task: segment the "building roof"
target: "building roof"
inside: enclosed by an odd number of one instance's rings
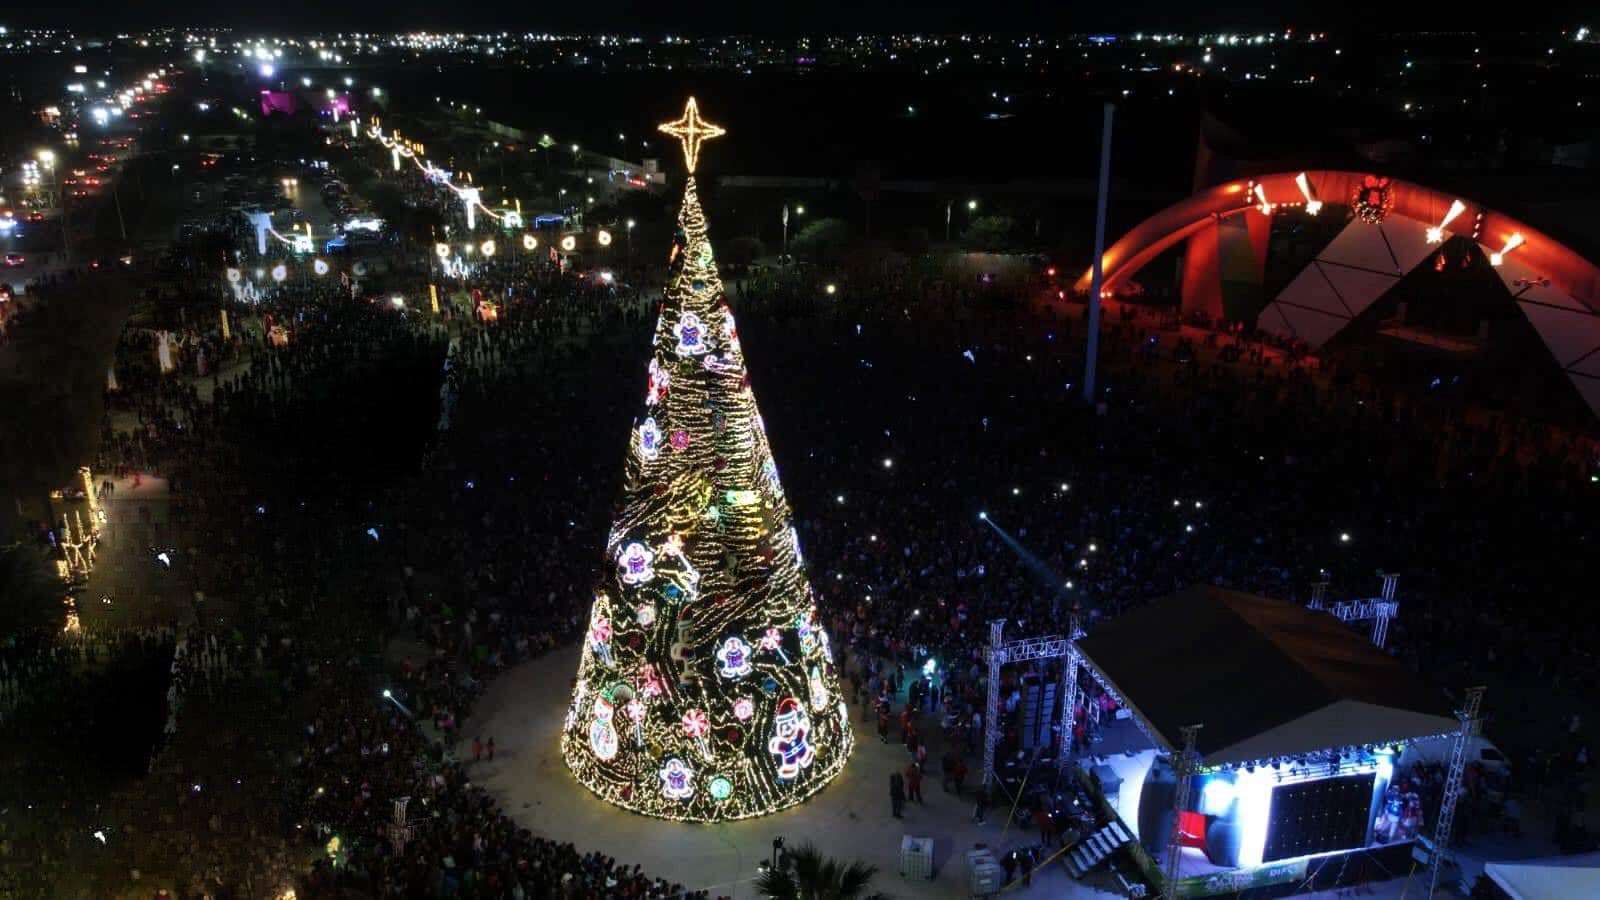
[[[1458,726],[1444,697],[1334,616],[1270,598],[1198,584],[1115,619],[1077,642],[1085,658],[1106,677],[1134,710],[1171,747],[1182,746],[1181,727],[1200,723],[1196,746],[1205,764],[1226,764],[1339,747],[1414,739],[1454,732]]]

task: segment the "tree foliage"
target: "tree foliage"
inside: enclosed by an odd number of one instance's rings
[[[0,546],[0,638],[31,629],[56,625],[61,614],[62,586],[53,576],[43,555],[33,546],[23,543]]]
[[[869,890],[877,868],[858,860],[847,864],[825,856],[812,844],[808,843],[787,853],[783,865],[765,870],[756,880],[755,887],[759,896],[773,900],[886,900],[887,894]]]
[[[835,260],[845,248],[850,238],[849,227],[844,220],[836,218],[822,218],[810,223],[791,240],[792,251],[796,256],[815,262],[829,262]]]
[[[1015,228],[1015,221],[1008,216],[993,215],[980,217],[973,221],[964,235],[965,242],[973,249],[987,251],[1001,251],[1007,249],[1010,245]]]

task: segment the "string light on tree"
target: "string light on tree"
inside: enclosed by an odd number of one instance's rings
[[[625,461],[622,496],[604,549],[609,565],[598,583],[591,623],[605,620],[604,641],[585,640],[562,743],[562,756],[579,781],[607,802],[643,814],[676,820],[718,822],[764,815],[799,803],[826,786],[844,766],[854,742],[830,648],[803,565],[792,520],[751,386],[692,173],[685,188],[669,262],[668,282]],[[691,101],[683,118],[662,128],[680,139],[692,172],[701,142],[726,132],[703,121]],[[621,709],[634,726],[634,740],[621,742],[612,756],[609,739],[591,740],[591,726]]]

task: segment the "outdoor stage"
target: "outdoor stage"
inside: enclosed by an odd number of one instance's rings
[[[883,744],[855,706],[851,715],[859,735],[850,763],[828,787],[806,804],[767,817],[719,825],[681,824],[643,817],[605,805],[572,777],[559,752],[559,736],[570,698],[570,683],[577,666],[578,647],[572,645],[513,668],[496,678],[463,729],[456,756],[471,760],[468,745],[474,736],[496,740],[497,759],[468,765],[470,778],[489,792],[511,817],[538,836],[575,844],[580,852],[597,851],[688,887],[737,898],[755,897],[750,884],[760,861],[770,858],[773,838],[782,836],[789,848],[812,841],[826,854],[846,860],[860,859],[879,868],[874,888],[899,897],[968,897],[965,852],[982,841],[998,852],[1037,841],[1037,830],[1004,829],[1006,807],[991,808],[984,828],[972,824],[971,778],[964,801],[942,791],[935,764],[924,783],[925,807],[908,802],[903,821],[889,816],[888,773],[904,769],[909,757],[898,742]],[[1114,882],[1103,867],[1083,883],[1072,881],[1057,860],[1041,870],[1027,889],[1018,884],[1006,896],[1110,898]],[[901,836],[931,837],[935,842],[934,881],[903,880],[898,874]],[[943,752],[942,737],[933,736],[928,759],[937,760]]]

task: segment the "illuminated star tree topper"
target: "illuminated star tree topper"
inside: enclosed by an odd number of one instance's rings
[[[692,175],[695,171],[702,142],[722,136],[727,133],[725,129],[701,118],[695,98],[689,97],[683,116],[674,121],[660,124],[658,128],[661,132],[674,136],[681,142],[688,172]]]

